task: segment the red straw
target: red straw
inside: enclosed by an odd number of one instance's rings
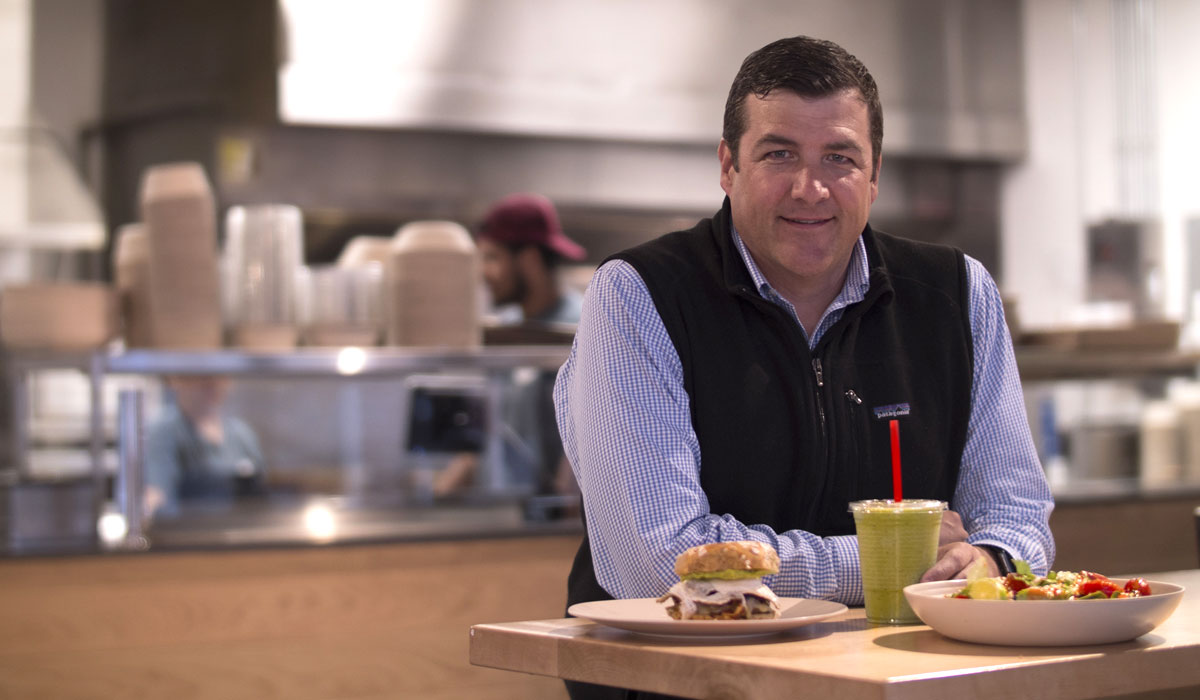
[[[898,502],[902,500],[901,473],[900,448],[898,420],[892,419],[889,423],[891,442],[892,474],[893,480],[894,501]]]

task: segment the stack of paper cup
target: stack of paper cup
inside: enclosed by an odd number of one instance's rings
[[[147,235],[144,224],[132,223],[118,228],[113,256],[114,280],[117,292],[122,334],[126,348],[152,347],[150,296],[150,261]]]
[[[354,267],[373,264],[386,265],[392,241],[390,237],[359,235],[350,239],[339,255],[336,264],[343,267]]]
[[[202,166],[192,161],[152,166],[143,175],[140,187],[141,218],[145,226],[149,261],[149,299],[151,339],[154,347],[184,349],[212,349],[222,346],[222,329],[218,277],[214,196]]]
[[[422,221],[408,224],[398,230],[391,245],[386,273],[387,339],[389,344],[404,346],[477,347],[482,344],[482,329],[479,311],[478,287],[480,264],[478,249],[466,229],[457,223],[446,221]]]

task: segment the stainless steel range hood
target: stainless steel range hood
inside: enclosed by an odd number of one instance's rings
[[[492,200],[514,191],[538,191],[554,200],[566,225],[599,260],[609,253],[712,213],[722,201],[716,152],[727,88],[745,54],[778,37],[806,33],[844,44],[871,68],[880,85],[885,111],[885,182],[871,218],[889,230],[959,244],[981,259],[995,260],[998,172],[1026,153],[1020,0],[827,0],[345,0],[251,0],[236,4],[106,4],[105,157],[105,209],[114,223],[131,220],[140,170],[163,160],[198,160],[209,169],[220,205],[285,201],[304,209],[307,260],[328,260],[355,234],[391,235],[399,224],[418,218],[449,218],[472,226]]]
[[[885,109],[885,152],[907,156],[1008,160],[1022,157],[1026,147],[1020,40],[1020,1],[965,3],[954,0],[904,0],[882,3],[871,0],[757,0],[611,0],[604,2],[561,2],[549,0],[364,0],[335,4],[311,0],[280,0],[286,55],[279,76],[279,114],[285,124],[422,129],[682,144],[716,144],[727,86],[744,55],[781,35],[808,34],[836,40],[861,58],[878,80]]]

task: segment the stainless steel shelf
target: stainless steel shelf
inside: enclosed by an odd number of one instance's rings
[[[1033,348],[1017,346],[1014,351],[1022,380],[1026,382],[1068,379],[1092,379],[1159,376],[1196,376],[1200,366],[1200,353],[1192,351],[1166,350],[1122,350]]]
[[[347,378],[462,369],[499,370],[527,367],[555,370],[565,362],[569,352],[569,346],[534,345],[530,346],[487,346],[473,349],[449,348],[301,348],[286,352],[251,352],[229,349],[206,351],[134,350],[108,356],[105,368],[108,373],[144,374],[239,374]]]

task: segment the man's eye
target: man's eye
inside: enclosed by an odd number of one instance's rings
[[[774,150],[776,151],[771,151],[765,154],[765,158],[768,160],[785,160],[790,157],[791,153],[787,150]]]
[[[839,164],[852,164],[853,160],[846,156],[841,154],[833,153],[835,154],[829,154],[827,157],[829,161]]]

